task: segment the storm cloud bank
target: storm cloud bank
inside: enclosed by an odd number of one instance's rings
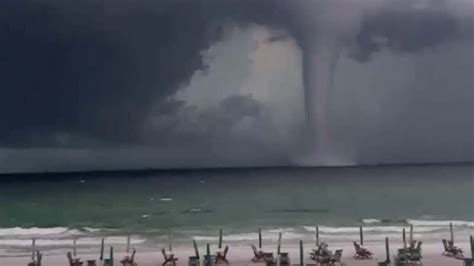
[[[6,0],[0,3],[0,89],[0,146],[24,153],[26,149],[85,149],[91,151],[146,147],[146,155],[155,148],[169,155],[176,162],[190,154],[210,154],[207,161],[195,161],[194,166],[228,165],[253,164],[242,159],[253,153],[254,164],[290,164],[295,162],[295,150],[300,150],[302,135],[309,157],[302,161],[311,164],[338,163],[336,157],[350,158],[340,161],[355,163],[366,153],[378,153],[361,147],[356,154],[342,154],[334,149],[338,134],[331,125],[331,105],[337,80],[336,74],[342,61],[366,65],[386,51],[400,56],[417,54],[453,43],[472,43],[473,2],[467,0],[451,1],[404,0],[330,1],[237,0],[103,1]],[[177,93],[186,88],[197,72],[206,74],[212,62],[204,54],[215,45],[229,38],[228,30],[235,27],[246,29],[264,27],[273,35],[267,42],[275,43],[293,40],[300,52],[302,82],[306,123],[291,129],[284,139],[273,136],[279,117],[273,117],[262,102],[251,95],[233,95],[223,98],[219,104],[196,111],[189,103],[176,98]],[[457,93],[472,101],[472,80],[463,75],[461,82],[465,88]],[[472,132],[472,114],[467,113],[460,123]],[[462,152],[455,160],[473,160],[473,149]],[[411,161],[401,154],[385,161]],[[472,69],[472,58],[465,67]],[[21,166],[21,156],[13,156],[18,161]],[[463,104],[462,112],[470,110]],[[414,160],[424,160],[422,154]],[[472,49],[465,54],[472,57]]]

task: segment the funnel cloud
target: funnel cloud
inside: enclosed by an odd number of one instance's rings
[[[0,88],[0,172],[63,171],[100,169],[298,165],[330,165],[470,161],[474,159],[473,76],[473,1],[416,0],[318,1],[251,0],[103,1],[6,0],[0,3]]]

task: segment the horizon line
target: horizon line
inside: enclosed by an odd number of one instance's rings
[[[429,162],[407,163],[402,162],[390,163],[359,164],[349,165],[316,165],[312,166],[308,165],[279,165],[241,166],[227,166],[205,167],[184,167],[180,168],[176,167],[151,168],[123,169],[95,169],[85,170],[63,171],[20,172],[10,172],[0,173],[0,177],[11,176],[23,176],[28,175],[39,176],[52,175],[50,176],[67,175],[96,174],[100,175],[104,175],[116,173],[148,173],[171,172],[211,171],[218,170],[242,170],[259,169],[259,170],[279,168],[292,169],[290,168],[307,169],[322,169],[345,168],[364,168],[371,167],[375,168],[379,167],[410,166],[450,165],[459,165],[474,164],[474,161],[455,161],[449,162]]]

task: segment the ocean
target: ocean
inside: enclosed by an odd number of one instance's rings
[[[132,244],[143,249],[156,249],[171,242],[175,245],[190,245],[192,238],[202,243],[218,241],[218,230],[223,229],[225,242],[248,243],[258,241],[257,229],[262,228],[264,241],[274,243],[281,231],[285,241],[295,243],[300,240],[314,243],[315,225],[319,226],[320,238],[335,242],[349,242],[358,240],[359,226],[364,226],[366,241],[383,241],[385,236],[399,239],[401,230],[413,223],[416,237],[429,242],[449,237],[449,224],[453,223],[456,237],[463,239],[474,233],[474,164],[452,164],[448,165],[424,165],[324,168],[260,168],[125,172],[40,175],[0,176],[0,256],[14,256],[27,254],[32,238],[36,238],[36,245],[50,252],[60,252],[76,239],[79,246],[85,249],[96,247],[104,235],[108,244],[125,245],[127,235],[132,235]]]

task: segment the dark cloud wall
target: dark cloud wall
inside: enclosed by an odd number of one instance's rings
[[[420,1],[412,1],[402,0],[400,1],[393,1],[387,4],[375,12],[364,17],[356,38],[356,51],[353,55],[356,60],[364,61],[369,60],[370,55],[381,50],[381,49],[386,48],[399,52],[413,53],[425,48],[433,47],[443,43],[461,39],[472,39],[472,19],[461,19],[447,10],[447,1],[426,1],[426,6],[420,7],[415,7]],[[472,3],[466,2],[466,9],[472,9]]]
[[[316,51],[310,48],[316,42],[329,38],[335,38],[342,43],[343,54],[359,62],[369,61],[374,53],[387,49],[403,53],[413,53],[451,41],[472,38],[472,16],[463,17],[449,9],[445,1],[425,1],[427,6],[420,8],[413,5],[412,1],[374,1],[374,5],[362,2],[353,6],[363,6],[356,19],[333,27],[331,17],[337,18],[345,7],[344,1],[330,1],[236,0],[197,0],[141,1],[109,0],[99,1],[5,0],[0,3],[0,127],[0,146],[5,147],[37,148],[63,146],[94,148],[111,148],[126,145],[169,145],[168,139],[173,139],[176,133],[161,129],[154,138],[150,138],[146,123],[148,115],[158,113],[178,118],[184,104],[172,99],[176,92],[187,84],[197,70],[206,71],[206,64],[202,53],[215,43],[225,38],[229,25],[248,27],[258,24],[283,31],[300,46],[304,58]],[[460,1],[460,6],[471,8],[471,1]],[[319,90],[310,84],[306,84],[306,90]],[[200,137],[189,138],[198,144]],[[312,75],[313,70],[305,69],[307,75]],[[63,134],[70,141],[61,141]],[[214,117],[211,124],[219,124]],[[226,117],[232,122],[239,119]],[[246,99],[240,99],[239,103],[245,103]],[[206,131],[214,130],[209,126]]]
[[[179,5],[161,4],[153,8],[138,3],[139,10],[131,10],[124,6],[118,10],[109,7],[112,3],[101,5],[99,1],[61,3],[49,1],[12,1],[3,9],[6,14],[2,14],[4,40],[1,45],[3,53],[1,70],[5,77],[1,85],[5,94],[1,98],[3,129],[3,136],[7,139],[6,144],[12,144],[18,134],[22,135],[32,129],[48,131],[64,130],[119,141],[136,141],[135,133],[154,98],[166,97],[175,91],[180,83],[185,83],[194,71],[203,67],[200,51],[206,49],[218,34],[212,31],[209,20],[201,19],[197,4],[189,3],[189,9],[182,9]],[[198,17],[190,18],[195,13]],[[19,139],[17,145],[24,141]]]

